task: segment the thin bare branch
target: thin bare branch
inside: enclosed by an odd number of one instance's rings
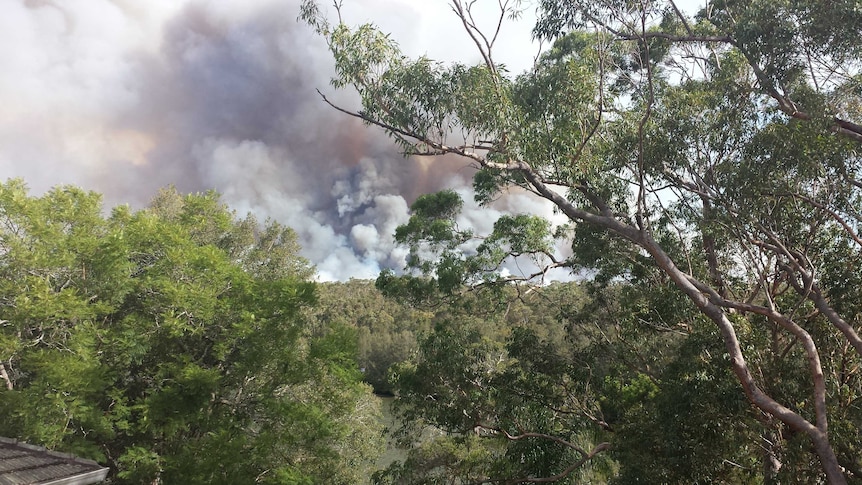
[[[460,0],[452,0],[451,5],[452,9],[459,18],[464,28],[476,46],[489,70],[493,73],[497,73],[496,66],[491,57],[490,48],[486,48],[488,41],[472,20],[472,17],[467,8],[462,4]],[[485,42],[480,41],[480,35]]]

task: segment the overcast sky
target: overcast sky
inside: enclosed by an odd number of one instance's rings
[[[407,221],[409,205],[419,194],[451,187],[470,200],[469,181],[472,172],[464,161],[403,160],[387,137],[325,107],[314,90],[320,88],[347,105],[353,101],[349,93],[334,93],[329,86],[332,60],[319,39],[297,20],[299,0],[2,0],[0,10],[0,179],[22,177],[36,195],[57,184],[73,184],[103,193],[108,206],[127,203],[142,208],[160,187],[172,184],[185,193],[216,188],[234,209],[289,224],[298,232],[305,254],[318,268],[320,280],[375,277],[382,267],[402,268],[405,250],[393,246],[391,235],[396,226]],[[407,53],[445,60],[478,61],[444,0],[346,0],[345,18],[352,23],[374,21],[398,40]],[[537,48],[530,43],[530,19],[504,26],[496,57],[516,72],[529,66]],[[464,223],[486,230],[501,211],[547,212],[549,208],[524,196],[512,196],[494,210],[466,209]]]

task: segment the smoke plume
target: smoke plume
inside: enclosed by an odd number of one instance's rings
[[[183,192],[217,189],[232,208],[285,223],[298,231],[305,256],[315,264],[322,280],[375,276],[382,267],[402,268],[405,253],[392,242],[393,229],[407,220],[409,204],[420,194],[453,186],[470,200],[468,182],[471,172],[465,162],[451,159],[433,162],[403,159],[383,134],[327,107],[315,91],[321,88],[340,105],[355,106],[356,100],[348,93],[329,89],[332,59],[321,40],[297,20],[299,0],[272,0],[216,2],[161,0],[99,0],[81,1],[24,0],[0,5],[0,137],[0,178],[23,177],[37,194],[57,184],[73,184],[104,193],[107,204],[145,205],[160,187],[173,184]],[[408,1],[357,0],[352,12],[371,12],[409,48],[422,55],[422,34],[430,28],[422,8]],[[488,228],[497,213],[467,208],[465,223]]]

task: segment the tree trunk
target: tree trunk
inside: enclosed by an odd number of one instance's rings
[[[14,387],[12,382],[7,372],[4,364],[0,361],[0,376],[5,382],[6,388],[11,391]]]

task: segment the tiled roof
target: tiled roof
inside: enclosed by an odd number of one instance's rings
[[[16,440],[0,437],[0,485],[84,485],[98,483],[105,479],[108,469],[91,460],[86,460],[67,454],[50,451],[42,447],[21,443]]]

